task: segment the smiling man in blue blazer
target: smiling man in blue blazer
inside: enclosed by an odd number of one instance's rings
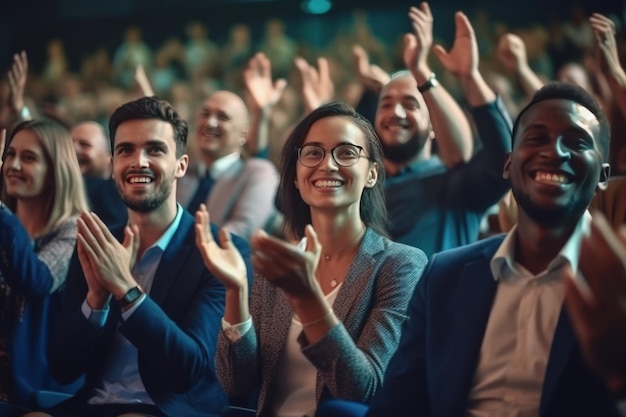
[[[129,227],[111,233],[94,213],[85,213],[80,217],[76,252],[71,265],[61,311],[52,332],[49,354],[53,376],[60,381],[69,382],[85,374],[87,382],[81,392],[52,411],[53,416],[115,416],[125,413],[147,414],[153,416],[217,416],[228,400],[217,382],[214,372],[215,346],[223,312],[225,290],[219,281],[207,271],[195,244],[195,220],[176,201],[177,180],[186,173],[189,158],[185,153],[188,125],[167,102],[153,97],[145,97],[123,105],[114,112],[109,122],[113,153],[113,175],[119,192],[128,209]],[[248,262],[249,247],[241,238],[233,237],[233,242]],[[247,274],[251,277],[250,262]]]
[[[506,160],[503,175],[510,180],[519,209],[518,224],[510,233],[434,255],[414,293],[399,348],[389,366],[381,392],[372,402],[367,416],[411,415],[445,417],[460,416],[611,416],[617,413],[615,401],[602,383],[585,364],[567,313],[563,308],[566,271],[577,271],[581,240],[589,225],[588,206],[596,190],[608,181],[609,127],[602,110],[586,91],[568,84],[554,83],[541,88],[518,117],[513,129],[513,150]]]

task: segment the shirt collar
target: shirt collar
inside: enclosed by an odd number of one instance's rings
[[[237,151],[230,154],[224,156],[214,161],[210,168],[210,174],[213,179],[218,179],[225,172],[235,163],[241,158],[240,154],[241,153]]]
[[[562,266],[566,263],[570,265],[575,275],[577,271],[580,252],[580,246],[582,238],[589,233],[591,218],[590,212],[586,211],[577,224],[572,234],[559,253],[549,264],[547,270],[552,271]],[[517,231],[517,224],[509,232],[498,248],[491,260],[490,265],[493,278],[497,281],[511,275],[506,272],[517,272],[516,263],[514,258],[515,248],[515,238]]]
[[[144,257],[152,248],[159,248],[161,252],[164,252],[168,246],[179,226],[182,218],[183,210],[181,205],[177,202],[177,210],[175,218],[158,240],[152,245],[144,251]]]

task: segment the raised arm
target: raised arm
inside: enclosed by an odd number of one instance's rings
[[[438,153],[443,162],[450,168],[463,161],[468,161],[473,152],[473,145],[472,131],[466,116],[456,101],[443,86],[439,85],[435,88],[424,88],[434,75],[428,63],[428,55],[433,43],[433,17],[427,2],[422,2],[420,7],[410,7],[409,16],[415,33],[404,35],[404,62],[415,78],[428,108],[438,148]]]
[[[19,121],[28,120],[32,119],[30,111],[26,106],[24,100],[24,91],[27,79],[28,65],[27,55],[25,51],[14,55],[12,66],[8,73],[8,78],[10,90],[9,103],[13,113]]]
[[[614,99],[622,114],[626,116],[626,74],[620,63],[615,35],[615,25],[613,21],[607,17],[598,13],[594,13],[588,20],[593,31],[596,47],[596,56],[600,70],[608,82]]]
[[[539,89],[543,86],[543,82],[529,66],[526,54],[526,47],[524,42],[519,36],[512,33],[506,33],[500,39],[497,48],[497,55],[500,61],[509,69],[513,72],[521,84],[526,96],[531,97]]]
[[[444,67],[458,78],[463,89],[466,98],[471,107],[476,107],[496,101],[496,95],[492,89],[488,86],[479,70],[479,56],[478,47],[475,34],[472,26],[469,20],[465,14],[458,11],[455,15],[455,39],[452,49],[448,52],[440,45],[435,45],[432,49]]]
[[[294,62],[299,74],[301,84],[300,91],[304,107],[305,115],[309,113],[321,105],[333,99],[334,95],[334,85],[330,76],[328,61],[324,56],[317,59],[317,68],[309,64],[304,58],[296,57]]]
[[[272,80],[271,63],[265,54],[259,52],[250,59],[243,75],[246,91],[246,101],[251,117],[248,130],[246,148],[249,154],[257,156],[262,155],[267,155],[269,144],[269,131],[271,119],[271,114],[274,107],[280,100],[288,82],[284,79]]]

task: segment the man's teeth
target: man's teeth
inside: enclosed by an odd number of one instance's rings
[[[318,187],[323,188],[340,187],[342,183],[340,181],[332,180],[320,180],[315,182],[315,186]]]
[[[535,181],[554,183],[563,184],[567,183],[567,178],[565,175],[550,173],[541,172],[537,172],[535,176]]]
[[[133,177],[129,179],[130,184],[131,183],[148,183],[152,182],[152,179],[148,177]]]

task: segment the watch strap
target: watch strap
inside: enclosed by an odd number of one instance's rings
[[[419,86],[418,87],[418,92],[423,93],[438,85],[439,83],[434,72],[432,72],[427,81],[423,84]]]

